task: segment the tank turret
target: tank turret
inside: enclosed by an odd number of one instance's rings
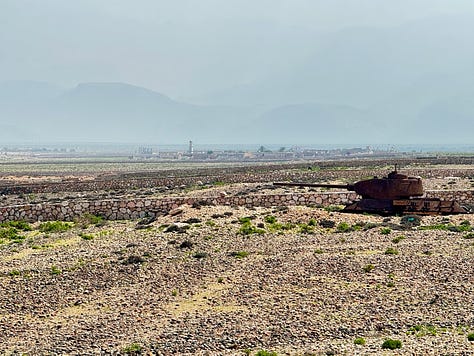
[[[343,211],[350,212],[361,212],[378,213],[383,215],[416,213],[425,215],[440,214],[469,213],[466,209],[460,206],[457,202],[451,201],[442,201],[436,198],[421,198],[424,194],[421,177],[413,177],[398,173],[395,166],[395,170],[388,174],[387,177],[379,178],[375,177],[371,179],[359,181],[352,184],[329,184],[309,183],[287,182],[274,182],[273,184],[279,186],[315,187],[334,188],[338,188],[353,191],[362,197],[362,199],[346,206]]]
[[[344,185],[334,184],[304,183],[297,183],[275,182],[274,185],[281,186],[295,186],[312,187],[339,188],[354,191],[365,199],[401,199],[415,197],[424,195],[423,190],[422,181],[420,177],[412,177],[393,171],[387,177],[379,178],[375,177],[371,179],[359,181],[353,184]]]

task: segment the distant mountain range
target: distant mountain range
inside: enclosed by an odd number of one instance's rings
[[[366,113],[350,107],[312,104],[290,105],[268,110],[254,107],[220,106],[214,105],[204,106],[175,101],[164,95],[144,88],[122,83],[85,83],[69,90],[61,89],[47,83],[27,82],[0,82],[0,120],[1,140],[8,142],[35,141],[62,142],[66,141],[83,142],[92,142],[181,143],[191,139],[207,143],[244,143],[301,142],[312,143],[316,140],[328,143],[327,136],[348,129],[354,132],[370,131],[371,127],[365,119]]]
[[[446,96],[443,101],[431,101],[424,99],[426,105],[418,111],[417,120],[411,120],[408,108],[405,116],[397,117],[389,111],[384,117],[391,117],[391,121],[378,120],[373,110],[363,110],[350,106],[313,103],[291,104],[269,108],[253,106],[239,106],[195,105],[173,100],[164,95],[144,88],[122,83],[83,83],[72,89],[62,89],[47,83],[23,82],[0,82],[0,139],[5,142],[109,142],[165,144],[186,142],[190,140],[207,143],[389,143],[401,137],[403,142],[436,143],[438,139],[443,143],[454,143],[469,142],[470,132],[473,128],[472,102],[460,96],[454,98]]]
[[[5,141],[45,141],[54,142],[58,141],[93,142],[130,142],[179,143],[194,138],[218,142],[229,127],[238,126],[240,113],[247,115],[246,110],[214,106],[198,106],[175,101],[163,95],[147,89],[123,83],[83,83],[70,90],[61,90],[47,83],[23,82],[0,82],[0,138]],[[222,126],[223,117],[228,121]]]

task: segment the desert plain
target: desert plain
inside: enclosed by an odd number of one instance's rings
[[[136,219],[108,221],[98,216],[85,215],[66,221],[4,222],[1,227],[0,250],[0,353],[7,355],[120,355],[124,354],[167,355],[474,355],[474,269],[474,214],[423,216],[416,218],[342,213],[339,206],[292,205],[256,206],[186,205],[167,211],[161,211]],[[4,194],[2,206],[79,198],[102,199],[112,196],[143,195],[147,197],[268,194],[277,190],[291,194],[296,189],[271,187],[274,170],[252,166],[241,171],[247,178],[237,183],[234,175],[232,180],[208,181],[201,171],[193,176],[196,183],[176,186],[99,191]],[[425,190],[472,189],[473,165],[453,166],[407,166],[406,170],[416,170],[425,180]],[[54,184],[63,179],[97,179],[91,172],[39,172],[34,174],[11,170],[2,172],[4,185],[43,181]],[[288,168],[291,177],[324,176],[324,182],[345,182],[343,163],[336,168],[312,169],[297,167]],[[362,179],[377,171],[382,175],[389,172],[390,167],[357,167],[355,174]],[[394,350],[381,346],[388,339],[399,342]]]

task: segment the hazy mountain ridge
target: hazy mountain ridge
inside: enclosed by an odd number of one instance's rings
[[[37,106],[30,103],[26,108],[18,97],[17,111],[8,113],[0,108],[1,116],[17,115],[20,126],[12,126],[6,131],[15,132],[14,137],[20,140],[36,139],[58,141],[72,140],[77,141],[150,142],[174,143],[194,139],[210,143],[230,142],[236,136],[235,142],[251,143],[256,142],[268,143],[273,142],[312,142],[316,139],[330,143],[341,132],[348,130],[359,134],[371,132],[370,125],[366,119],[367,113],[347,106],[324,105],[312,103],[288,105],[267,110],[259,108],[220,106],[203,106],[175,101],[164,95],[147,89],[123,83],[83,83],[72,89],[64,91],[55,97],[37,101]],[[2,139],[10,139],[13,137],[9,134]],[[17,134],[24,129],[25,135]]]
[[[239,117],[251,117],[251,111],[245,108],[235,108],[223,106],[200,106],[176,101],[162,94],[140,87],[124,83],[82,83],[72,89],[57,93],[55,97],[49,97],[33,101],[22,98],[21,93],[14,98],[14,92],[9,92],[10,96],[0,97],[0,102],[8,102],[10,105],[0,107],[1,121],[12,123],[7,125],[1,138],[8,141],[35,140],[63,141],[72,140],[76,141],[145,142],[170,143],[182,142],[195,137],[202,138],[210,142],[226,142],[225,132],[234,132],[240,126]],[[3,89],[0,82],[0,93],[9,91]],[[17,135],[24,130],[25,135]],[[17,132],[12,137],[11,132]]]
[[[0,109],[1,121],[10,123],[2,126],[1,139],[8,142],[17,141],[54,141],[141,142],[174,143],[192,139],[208,143],[236,142],[249,143],[295,142],[306,143],[328,143],[361,142],[383,143],[398,136],[406,138],[406,142],[413,140],[430,143],[430,138],[447,142],[461,138],[469,141],[469,133],[453,124],[457,122],[460,127],[472,128],[472,101],[445,96],[443,101],[434,96],[427,98],[417,112],[417,120],[411,120],[412,113],[408,112],[405,117],[396,117],[394,113],[387,113],[386,117],[393,117],[393,122],[381,124],[373,110],[361,109],[346,105],[310,103],[283,105],[269,109],[225,106],[203,106],[175,101],[164,95],[147,89],[122,83],[83,83],[73,89],[64,91],[54,97],[38,98],[34,100],[30,97],[22,103],[19,97]],[[0,102],[7,101],[5,95]]]

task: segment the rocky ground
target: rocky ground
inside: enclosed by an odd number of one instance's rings
[[[3,226],[0,235],[0,348],[2,354],[160,354],[245,355],[265,350],[279,354],[304,355],[438,354],[451,355],[474,355],[474,342],[468,341],[468,335],[474,332],[474,240],[469,232],[474,224],[474,216],[423,217],[420,223],[430,230],[407,224],[398,217],[388,218],[369,215],[353,215],[306,207],[252,209],[210,206],[195,208],[184,206],[153,221],[131,221],[101,222],[88,217],[70,226],[33,224],[31,231],[21,231],[21,227]],[[382,349],[382,343],[388,338],[400,340],[403,347],[393,351]],[[354,344],[355,338],[364,338],[365,345]],[[61,226],[67,231],[57,232]]]

